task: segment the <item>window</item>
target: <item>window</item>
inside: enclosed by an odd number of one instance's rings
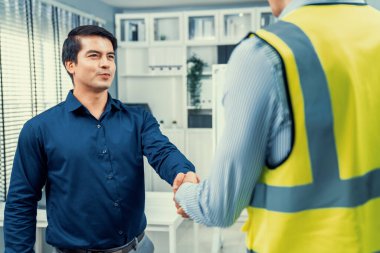
[[[0,0],[0,166],[0,201],[5,201],[19,133],[24,123],[30,118],[64,100],[68,91],[72,88],[72,83],[61,62],[61,50],[64,40],[71,29],[77,26],[87,24],[100,25],[99,21],[73,13],[53,4],[38,0]]]

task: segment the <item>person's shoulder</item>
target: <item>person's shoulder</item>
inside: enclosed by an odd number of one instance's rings
[[[253,36],[247,37],[239,43],[239,44],[235,49],[230,57],[228,69],[234,72],[247,72],[252,73],[256,71],[261,72],[265,68],[276,69],[281,63],[280,57],[277,51],[273,47],[263,40],[253,34]]]
[[[62,102],[38,114],[30,119],[24,124],[25,126],[36,127],[36,128],[41,126],[41,125],[53,123],[51,122],[55,119],[57,119],[62,118],[65,108],[64,106],[65,102]]]
[[[260,38],[252,34],[252,36],[247,36],[239,43],[234,51],[233,55],[230,57],[234,57],[251,58],[264,57],[269,53],[275,53],[275,51],[270,45]]]
[[[141,103],[124,103],[117,99],[113,99],[113,103],[119,107],[121,111],[126,113],[132,116],[136,116],[143,117],[145,114],[150,113],[150,109],[148,105],[149,104]]]

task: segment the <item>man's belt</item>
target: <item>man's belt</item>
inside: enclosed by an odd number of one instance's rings
[[[129,253],[132,249],[136,251],[137,244],[142,240],[144,236],[144,232],[143,232],[125,245],[119,247],[108,249],[73,249],[57,248],[58,252],[59,253]]]

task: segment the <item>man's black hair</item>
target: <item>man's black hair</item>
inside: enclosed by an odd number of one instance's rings
[[[77,57],[78,53],[81,49],[80,37],[89,36],[99,36],[108,39],[112,44],[114,52],[117,48],[117,39],[110,32],[103,28],[95,25],[82,25],[84,26],[79,26],[75,28],[69,32],[68,36],[64,42],[62,50],[62,62],[64,66],[67,61],[71,61],[77,64]],[[68,73],[73,82],[72,74]]]

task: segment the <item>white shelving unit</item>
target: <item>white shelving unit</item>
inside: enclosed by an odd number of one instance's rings
[[[194,12],[188,12],[184,13],[185,19],[185,27],[186,40],[185,38],[186,45],[213,45],[217,44],[218,40],[218,30],[219,26],[218,17],[218,13],[214,11],[198,11]]]
[[[175,12],[137,13],[123,13],[115,15],[116,35],[119,42],[118,57],[118,94],[121,101],[129,103],[148,103],[155,117],[161,124],[161,130],[195,165],[201,177],[206,177],[213,154],[213,130],[209,128],[189,128],[188,115],[190,110],[197,109],[188,102],[190,97],[187,91],[187,60],[194,54],[207,63],[202,76],[201,108],[208,113],[214,109],[212,77],[212,66],[218,63],[218,52],[223,47],[231,47],[238,42],[250,31],[254,31],[273,21],[269,7],[262,7],[258,8],[222,9],[216,10]],[[160,179],[149,167],[146,162],[146,189],[150,191],[171,191],[170,187]]]
[[[116,28],[116,35],[118,39],[120,47],[129,46],[147,46],[149,40],[148,36],[149,22],[149,15],[132,14],[119,16],[119,18],[117,17],[117,13],[115,18],[117,30]]]
[[[246,35],[249,30],[250,32],[252,28],[256,23],[256,18],[255,11],[251,9],[238,9],[234,10],[225,10],[220,12],[219,18],[221,26],[220,37],[221,41],[223,41],[227,44],[236,44]]]

